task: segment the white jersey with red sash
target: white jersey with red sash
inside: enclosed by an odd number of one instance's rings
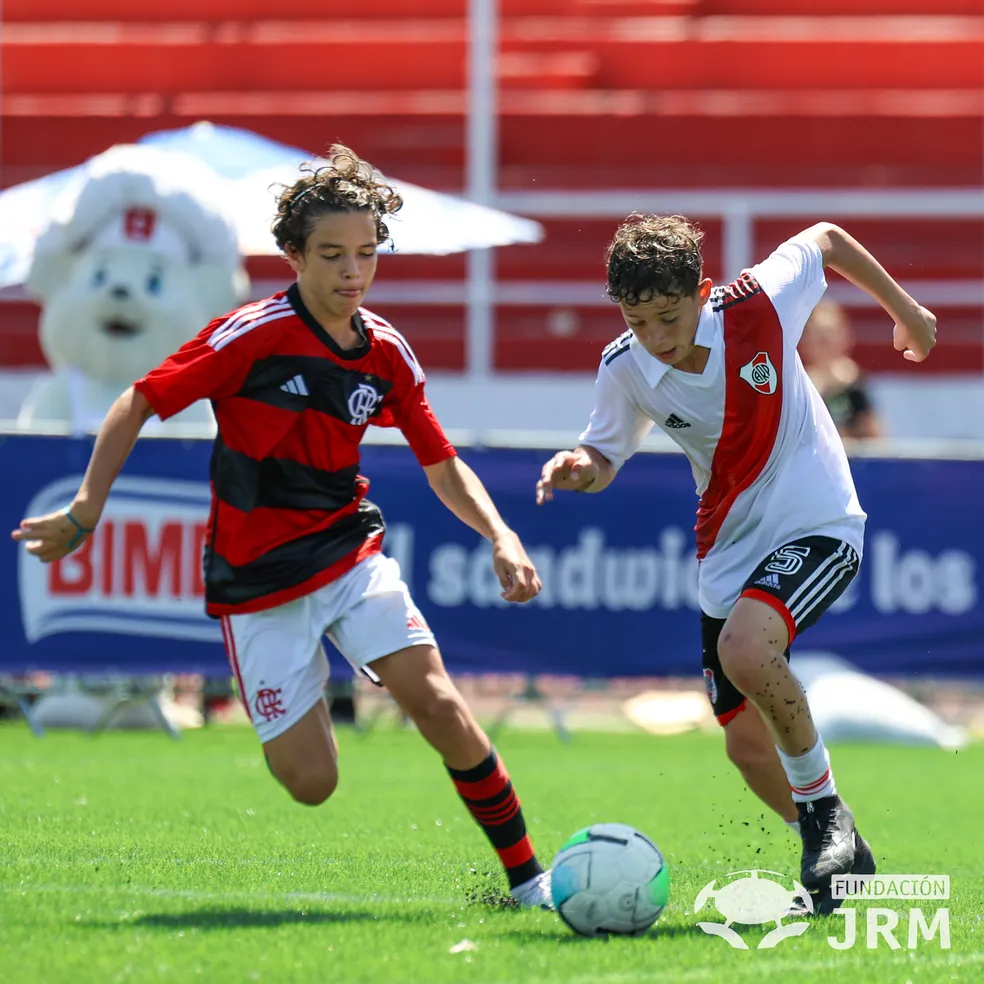
[[[861,555],[865,515],[858,501],[843,445],[824,402],[807,376],[796,349],[807,319],[826,288],[822,256],[815,242],[799,236],[781,245],[769,258],[726,287],[715,288],[699,319],[695,343],[710,350],[705,370],[698,375],[673,369],[648,354],[628,331],[604,350],[596,384],[595,408],[579,443],[597,448],[618,469],[635,452],[655,422],[688,454],[700,498],[696,522],[700,608],[712,617],[726,618],[751,571],[773,550],[801,536],[821,535],[845,541]]]

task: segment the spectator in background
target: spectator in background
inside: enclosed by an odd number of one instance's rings
[[[849,319],[841,306],[831,300],[823,299],[818,304],[807,322],[798,349],[807,372],[825,402],[841,437],[859,439],[884,437],[883,426],[871,402],[859,367],[851,356],[854,345],[854,336]]]

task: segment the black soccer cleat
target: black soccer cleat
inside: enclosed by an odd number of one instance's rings
[[[854,821],[851,811],[839,796],[834,795],[805,803],[797,804],[803,846],[801,868],[801,883],[811,894],[828,888],[833,876],[850,873],[854,865],[857,852]]]
[[[833,898],[830,883],[824,888],[810,893],[813,906],[811,913],[803,902],[797,898],[787,914],[795,917],[830,916],[834,910],[843,905],[845,900]],[[855,828],[853,833],[855,847],[854,862],[848,874],[861,875],[871,875],[876,873],[876,862],[868,844]]]

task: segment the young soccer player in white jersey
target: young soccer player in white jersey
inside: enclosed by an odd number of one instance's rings
[[[803,690],[788,668],[789,645],[840,596],[859,570],[865,515],[858,501],[843,445],[823,403],[795,351],[806,321],[826,289],[825,268],[833,269],[874,297],[895,321],[894,346],[908,361],[923,361],[935,343],[935,316],[912,299],[856,240],[831,223],[817,224],[779,246],[773,254],[726,287],[715,288],[703,274],[700,231],[680,216],[633,215],[618,229],[608,251],[608,294],[618,304],[628,329],[604,350],[596,381],[595,406],[578,448],[558,453],[544,467],[537,488],[537,503],[550,502],[556,490],[598,493],[607,487],[656,423],[689,455],[700,497],[696,523],[704,678],[714,711],[725,730],[727,751],[751,790],[800,832],[803,842],[801,878],[821,914],[833,908],[828,885],[836,873],[873,873],[875,861],[837,790],[826,749],[815,728]]]

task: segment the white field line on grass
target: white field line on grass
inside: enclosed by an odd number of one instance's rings
[[[876,960],[875,955],[866,950],[859,950],[857,954],[837,956],[827,960],[810,959],[762,960],[754,963],[754,975],[756,979],[795,975],[812,976],[818,971],[830,971],[838,974],[838,979],[851,979],[867,967],[875,967],[890,972],[904,964],[906,969],[905,980],[915,977],[916,972],[934,968],[953,968],[984,964],[984,951],[965,954],[954,954],[950,951],[930,950],[928,945],[913,958],[899,958],[894,964]],[[720,965],[716,960],[713,966],[686,969],[674,968],[664,976],[651,970],[601,975],[597,974],[569,979],[567,984],[694,984],[705,981],[720,982],[722,974]],[[497,984],[512,984],[512,982],[497,982]],[[849,972],[852,978],[842,977]]]
[[[310,902],[351,904],[422,905],[461,905],[463,900],[447,898],[399,897],[370,894],[363,895],[308,892],[252,892],[248,891],[210,892],[176,889],[155,889],[136,886],[96,886],[36,884],[0,886],[0,895],[60,894],[81,895],[128,895],[153,898],[171,898],[202,902],[234,900],[260,902]]]
[[[256,857],[238,857],[232,858],[212,857],[174,857],[162,859],[148,859],[115,855],[61,859],[43,855],[20,855],[4,861],[10,868],[16,865],[31,866],[42,866],[49,870],[53,869],[86,866],[119,864],[123,866],[139,866],[152,865],[156,867],[213,866],[238,867],[263,866],[276,866],[283,867],[316,861],[326,866],[349,864],[347,859],[309,856],[291,859]],[[431,864],[427,859],[419,859],[421,864]]]
[[[256,857],[237,857],[229,858],[212,856],[153,859],[115,855],[61,859],[52,859],[50,855],[18,855],[3,860],[8,873],[18,866],[29,867],[42,867],[48,871],[98,865],[119,864],[121,870],[152,865],[156,868],[207,866],[229,867],[276,866],[289,869],[301,863],[309,864],[315,861],[327,867],[345,865],[349,863],[344,857],[304,857],[292,859]],[[954,881],[967,877],[977,879],[981,877],[981,868],[966,865],[943,867],[938,873],[947,875]],[[687,864],[689,869],[717,873],[731,873],[735,870],[731,864],[723,861],[710,861],[705,859]],[[433,866],[433,861],[423,858],[411,861],[403,860],[408,866],[414,864]],[[786,837],[785,831],[776,831],[776,839]],[[959,899],[959,892],[953,891],[953,900]],[[450,869],[456,867],[446,862],[442,862]],[[791,869],[786,874],[795,874]]]

